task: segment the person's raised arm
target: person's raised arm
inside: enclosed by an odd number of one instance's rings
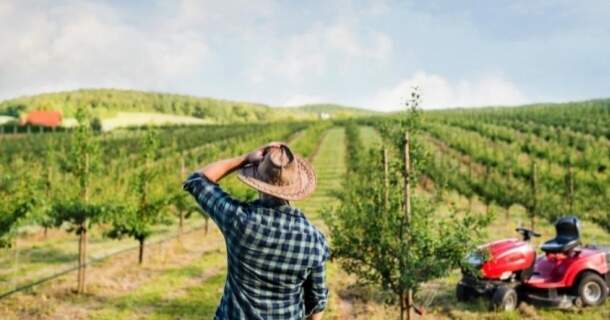
[[[202,169],[201,169],[200,173],[205,176],[211,181],[216,183],[229,174],[238,169],[247,163],[247,155],[244,155],[233,158],[221,160],[212,163],[207,165]]]
[[[205,175],[209,180],[216,183],[229,174],[247,164],[260,162],[263,158],[265,150],[271,147],[279,147],[281,143],[273,142],[257,149],[247,154],[233,158],[220,160],[207,165],[201,170],[201,174]]]
[[[247,164],[260,162],[265,150],[269,147],[275,146],[271,144],[260,148],[246,155],[217,161],[208,165],[189,176],[183,185],[183,189],[193,195],[201,208],[219,227],[223,234],[230,227],[234,217],[244,214],[243,204],[226,193],[222,189],[217,182],[232,172]]]

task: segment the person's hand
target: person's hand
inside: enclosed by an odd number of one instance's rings
[[[248,164],[256,164],[262,161],[264,157],[265,150],[269,148],[276,147],[280,148],[279,147],[284,144],[280,142],[272,142],[270,143],[260,147],[253,151],[247,154],[246,157],[245,163]]]

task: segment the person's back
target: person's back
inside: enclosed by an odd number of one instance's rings
[[[195,173],[186,181],[184,188],[195,196],[200,205],[218,225],[224,235],[227,246],[228,264],[228,272],[222,299],[216,313],[216,319],[301,319],[313,314],[321,315],[327,300],[327,291],[324,281],[324,262],[329,256],[327,245],[323,235],[308,221],[300,210],[292,207],[286,201],[268,194],[278,193],[278,190],[267,185],[259,185],[261,173],[252,172],[249,176],[246,171],[242,171],[242,180],[258,189],[267,192],[263,198],[249,203],[243,203],[232,198],[221,189],[215,182],[236,168],[251,162],[237,159],[229,159],[205,167],[202,173]],[[310,185],[306,191],[301,190],[300,198],[314,190]],[[295,198],[294,189],[287,197]]]

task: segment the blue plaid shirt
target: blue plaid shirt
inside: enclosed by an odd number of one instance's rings
[[[224,293],[214,319],[302,319],[325,308],[327,301],[328,291],[325,285],[325,262],[329,256],[328,246],[322,233],[308,221],[300,210],[287,205],[275,204],[258,200],[248,203],[241,202],[232,198],[217,185],[199,173],[193,173],[184,184],[184,189],[191,193],[205,212],[215,221],[225,238],[228,260],[228,273],[224,289]]]

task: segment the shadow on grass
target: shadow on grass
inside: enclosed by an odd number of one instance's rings
[[[106,307],[91,318],[94,319],[115,319],[132,318],[133,316],[142,317],[146,319],[212,319],[214,315],[222,294],[222,289],[225,279],[225,274],[221,273],[207,278],[203,284],[185,288],[178,296],[166,297],[164,292],[157,292],[115,301],[101,297],[95,298]]]
[[[44,263],[53,264],[73,262],[77,257],[77,252],[68,252],[55,248],[41,248],[33,248],[23,253],[20,259],[24,262],[37,263]]]

